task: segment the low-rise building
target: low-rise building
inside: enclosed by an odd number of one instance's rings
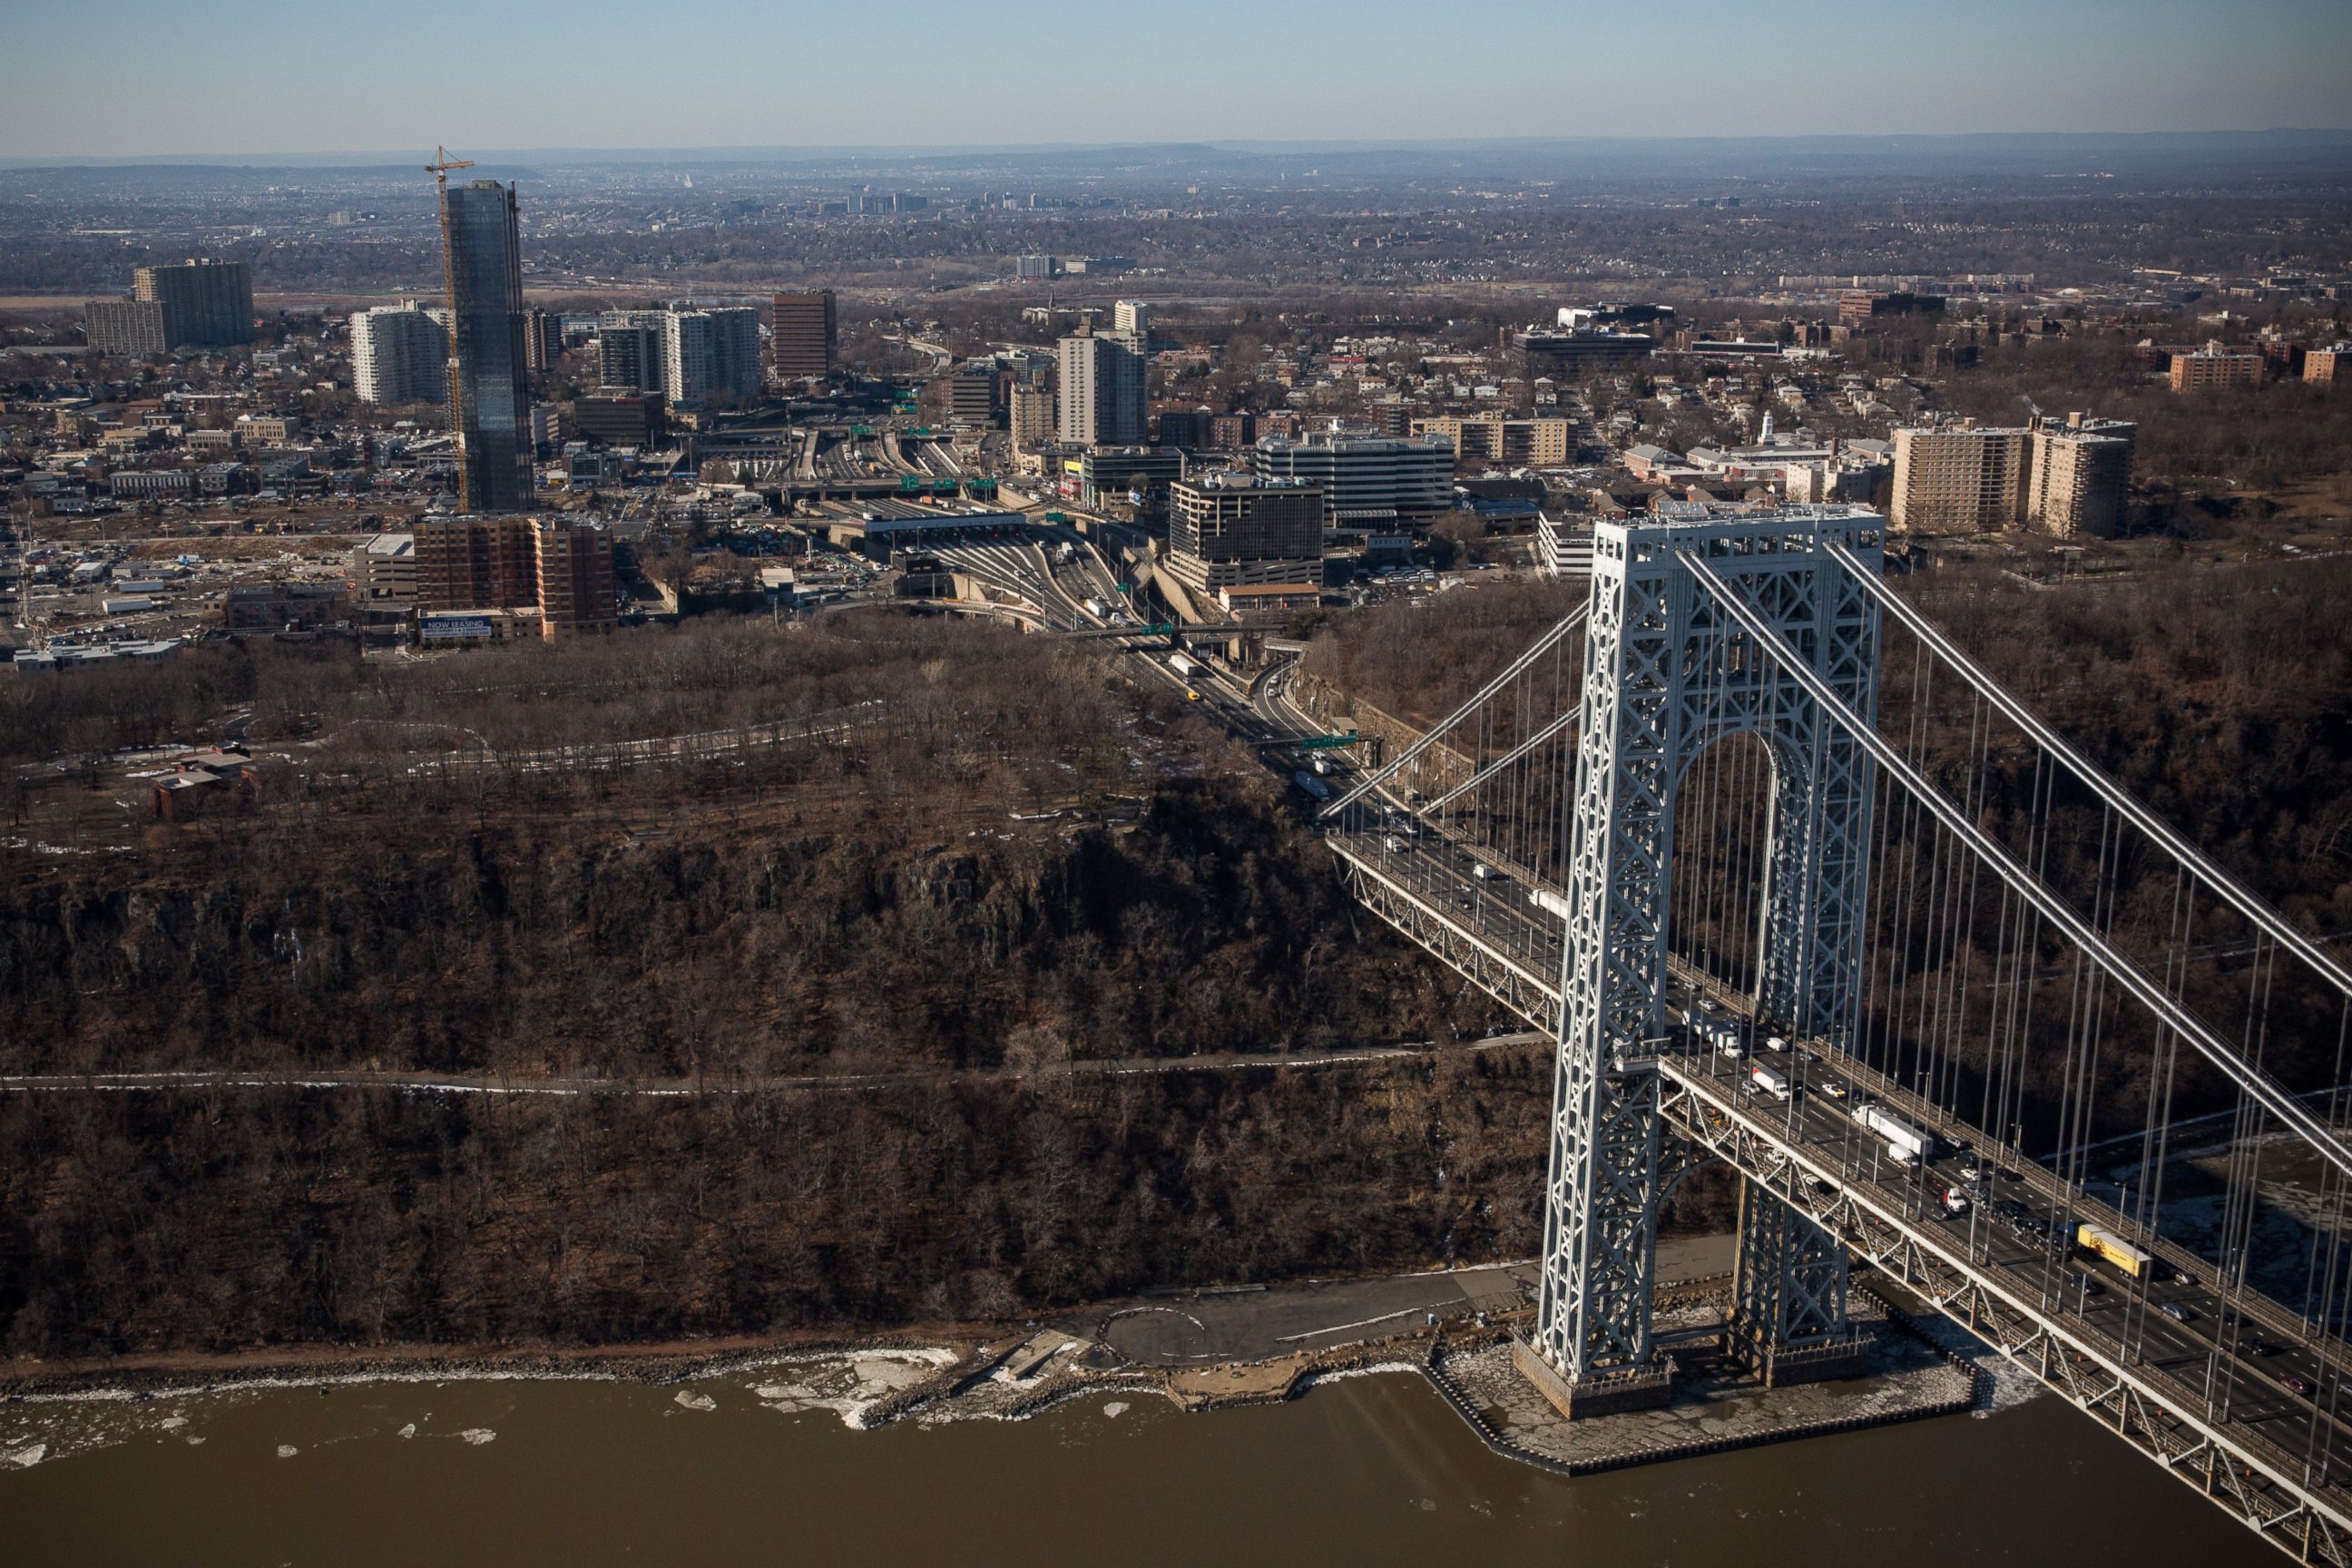
[[[1186,473],[1186,460],[1180,451],[1144,447],[1091,447],[1071,461],[1078,480],[1078,500],[1090,509],[1115,500],[1128,500],[1141,507],[1155,507],[1158,498]]]
[[[118,500],[146,500],[186,497],[194,491],[191,473],[184,469],[163,469],[159,470],[119,470],[109,476],[110,495]]]
[[[1436,416],[1411,419],[1409,429],[1412,437],[1441,439],[1451,443],[1456,462],[1479,461],[1504,467],[1559,467],[1574,460],[1576,445],[1576,422],[1558,416],[1513,419],[1497,411],[1485,415]]]
[[[415,608],[418,590],[415,538],[411,533],[379,533],[354,546],[351,553],[354,590],[362,610],[388,609],[404,612]]]
[[[1261,479],[1295,481],[1316,487],[1324,498],[1327,527],[1337,532],[1386,532],[1431,521],[1452,510],[1454,454],[1451,442],[1442,438],[1394,438],[1331,430],[1312,432],[1298,438],[1262,436],[1253,451],[1252,472]]]
[[[2169,386],[2177,394],[2222,386],[2259,384],[2264,376],[2265,358],[2258,350],[2226,348],[2216,340],[2200,350],[2172,353],[2169,365]]]
[[[1294,584],[1227,584],[1216,590],[1216,599],[1234,619],[1246,623],[1278,621],[1299,611],[1315,609],[1320,603],[1319,584],[1310,580]]]
[[[2347,370],[2352,370],[2352,342],[2342,342],[2325,348],[2306,349],[2303,363],[2303,378],[2306,383],[2331,384],[2346,377]]]
[[[350,598],[344,584],[329,583],[262,582],[232,584],[223,601],[223,624],[228,630],[241,632],[310,631],[342,623],[349,618]]]

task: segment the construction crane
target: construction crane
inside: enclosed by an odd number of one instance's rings
[[[476,166],[473,161],[452,161],[447,158],[446,147],[436,146],[436,162],[425,166],[425,171],[436,174],[437,193],[446,195],[447,171],[469,168]]]
[[[435,175],[445,270],[445,289],[450,326],[448,357],[446,362],[448,426],[455,438],[460,467],[460,490],[463,494],[465,466],[467,461],[465,437],[466,423],[465,387],[459,370],[458,345],[457,285],[446,192],[446,174],[450,170],[475,167],[473,161],[448,159],[446,147],[436,145],[436,161],[425,169]]]

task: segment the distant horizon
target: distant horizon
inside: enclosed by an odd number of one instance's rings
[[[886,12],[845,5],[704,0],[688,13],[631,0],[384,0],[361,13],[288,0],[115,0],[107,6],[13,0],[0,78],[0,155],[12,161],[318,156],[303,148],[373,149],[417,142],[499,149],[953,148],[967,144],[1063,146],[1580,138],[1664,127],[1691,138],[2251,132],[2288,111],[2330,128],[2352,127],[2352,8],[2336,0],[1976,0],[1964,11],[1864,0],[1657,0],[1633,17],[1599,0],[1470,0],[1442,13],[1402,0],[1197,0],[1182,15],[1055,0],[982,14],[955,0],[899,0]],[[1081,133],[1029,144],[1019,138],[1044,129]],[[228,153],[176,153],[192,140]]]
[[[737,162],[873,158],[877,160],[1200,151],[1231,155],[1294,156],[1392,152],[1406,153],[1502,152],[1589,148],[1633,149],[1898,147],[1924,144],[2000,143],[2091,150],[2095,144],[2352,141],[2352,124],[2267,127],[2134,130],[2000,130],[1935,132],[1721,132],[1678,135],[1549,134],[1469,137],[1182,138],[1040,142],[641,144],[551,144],[526,147],[446,147],[450,154],[479,162],[538,160],[646,162],[687,158]],[[413,149],[251,150],[218,152],[17,154],[0,153],[0,168],[207,167],[393,168],[432,158],[436,147]]]

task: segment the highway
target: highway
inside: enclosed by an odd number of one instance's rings
[[[1846,1242],[2174,1468],[2217,1451],[2238,1456],[2226,1484],[2248,1495],[2242,1512],[2282,1511],[2298,1496],[2334,1518],[2352,1521],[2352,1498],[2336,1448],[2352,1432],[2346,1395],[2352,1378],[2352,1349],[2333,1336],[2312,1336],[2294,1312],[2252,1292],[2224,1288],[2212,1264],[2161,1241],[2143,1279],[2071,1245],[2078,1224],[2087,1221],[2126,1237],[2137,1233],[2118,1212],[2065,1186],[2039,1164],[2004,1150],[1977,1156],[1974,1131],[1860,1062],[1811,1039],[1759,1058],[1800,1085],[1783,1100],[1756,1086],[1754,1053],[1735,1058],[1700,1045],[1685,1022],[1700,1011],[1744,1012],[1744,1004],[1676,963],[1657,1061],[1675,1128],[1811,1214]],[[1542,1027],[1557,1009],[1566,921],[1528,900],[1518,883],[1475,878],[1473,852],[1395,810],[1367,800],[1347,812],[1330,835],[1334,849],[1359,869],[1368,902]],[[1908,1164],[1856,1115],[1872,1104],[1936,1138],[1926,1161]],[[1465,938],[1490,954],[1485,975],[1466,958]]]
[[[1952,1213],[1941,1194],[1970,1184],[1962,1171],[1976,1156],[1950,1142],[1916,1164],[1905,1163],[1854,1116],[1864,1096],[1919,1128],[1942,1121],[1920,1100],[1853,1062],[1825,1056],[1809,1065],[1784,1052],[1766,1059],[1845,1084],[1844,1100],[1809,1087],[1783,1100],[1752,1089],[1751,1063],[1690,1047],[1685,1036],[1660,1055],[1660,1072],[1685,1093],[1676,1123],[1718,1152],[1733,1153],[1735,1123],[1756,1136],[1735,1163],[1783,1192],[1883,1267],[1899,1253],[1905,1283],[1929,1299],[1976,1306],[1972,1328],[2004,1349],[2038,1352],[2046,1382],[2080,1384],[2094,1363],[2115,1374],[2110,1401],[2129,1388],[2145,1406],[2144,1431],[2125,1433],[2145,1447],[2190,1448],[2197,1439],[2182,1415],[2210,1422],[2220,1441],[2278,1479],[2307,1488],[2333,1515],[2352,1521],[2352,1497],[2344,1466],[2346,1348],[2339,1340],[2310,1341],[2273,1322],[2293,1320],[2273,1305],[2254,1321],[2202,1262],[2183,1269],[2161,1259],[2142,1280],[2070,1245],[2074,1226],[2084,1219],[2130,1235],[2119,1214],[2062,1189],[2039,1168],[2002,1154],[1977,1184],[1987,1199]],[[2021,1224],[2003,1223],[1994,1207],[2007,1202],[2026,1211]]]

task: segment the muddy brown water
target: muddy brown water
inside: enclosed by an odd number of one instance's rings
[[[1023,1423],[964,1422],[851,1431],[830,1411],[762,1408],[745,1373],[691,1384],[714,1408],[682,1406],[677,1387],[558,1381],[367,1384],[161,1399],[95,1412],[106,1439],[21,1469],[0,1465],[0,1564],[333,1564],[871,1563],[1482,1563],[1738,1565],[2148,1564],[2275,1564],[2283,1556],[2053,1397],[1980,1419],[1948,1418],[1571,1480],[1517,1466],[1488,1452],[1417,1375],[1394,1373],[1328,1383],[1285,1405],[1184,1415],[1150,1394],[1098,1393]]]

